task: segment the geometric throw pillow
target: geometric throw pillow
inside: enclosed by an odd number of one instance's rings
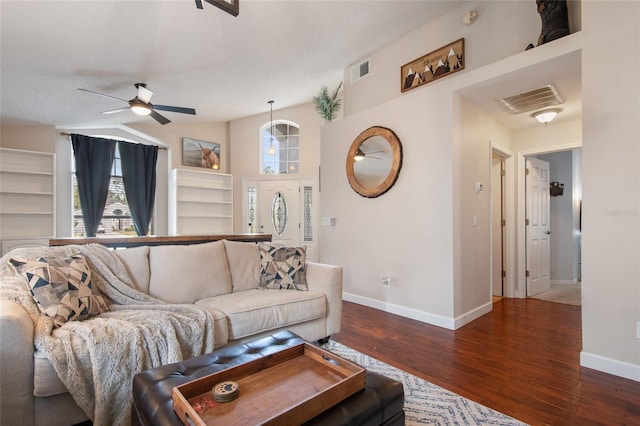
[[[267,244],[260,244],[261,268],[260,284],[261,288],[280,289],[308,290],[306,278],[306,247],[295,247],[275,246]]]
[[[98,290],[92,285],[91,272],[83,255],[78,254],[67,257],[13,258],[8,261],[17,272],[25,278],[29,289],[38,306],[43,313],[53,319],[54,324],[57,328],[70,320],[83,320],[108,311],[108,307]]]

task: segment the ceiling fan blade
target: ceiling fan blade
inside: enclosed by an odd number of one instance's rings
[[[140,100],[145,103],[149,103],[150,100],[154,92],[146,88],[146,86],[142,84],[138,83],[136,86],[138,90],[137,97]]]
[[[111,110],[101,112],[103,113],[101,114],[108,114],[117,113],[123,111],[128,110],[131,108],[128,106],[124,107],[123,107]]]
[[[156,120],[158,122],[163,125],[171,122],[170,120],[158,113],[154,110],[152,110],[150,114],[150,116]]]
[[[129,101],[119,98],[113,96],[90,90],[81,88],[78,88],[78,91],[79,90],[94,94],[108,98],[109,98],[125,102],[129,103],[127,102]]]
[[[196,115],[196,112],[194,108],[188,108],[172,106],[165,105],[161,105],[153,104],[152,107],[154,109],[160,110],[180,113],[187,114]]]

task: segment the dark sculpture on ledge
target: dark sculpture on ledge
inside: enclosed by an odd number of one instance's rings
[[[565,36],[570,34],[567,5],[566,0],[536,0],[537,10],[540,15],[542,23],[542,27],[537,46],[539,46],[543,44]],[[529,50],[535,46],[530,43],[525,50]]]

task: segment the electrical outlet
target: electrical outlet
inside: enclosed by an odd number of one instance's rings
[[[382,279],[383,286],[386,288],[390,288],[390,278],[388,276],[384,276]]]

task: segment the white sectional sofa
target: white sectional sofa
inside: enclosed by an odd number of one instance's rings
[[[213,317],[213,345],[216,349],[232,342],[237,343],[281,330],[288,329],[310,341],[323,339],[340,330],[342,302],[342,267],[309,262],[305,263],[308,291],[265,289],[260,286],[260,268],[261,258],[257,243],[224,241],[192,245],[141,246],[113,251],[130,277],[129,285],[139,292],[171,304],[186,304],[200,306]],[[37,331],[40,324],[34,313],[1,291],[12,271],[6,264],[12,257],[29,255],[50,257],[62,253],[68,254],[77,245],[12,251],[2,258],[0,283],[0,425],[71,425],[91,418],[97,424],[93,413],[85,413],[70,394],[47,357],[37,349]],[[83,322],[93,321],[98,324],[99,315]],[[86,256],[91,265],[91,256]],[[30,293],[25,284],[25,292]]]

